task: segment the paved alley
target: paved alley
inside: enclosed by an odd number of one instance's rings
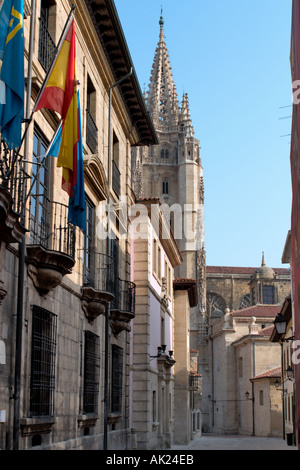
[[[174,445],[171,450],[189,450],[193,451],[198,450],[287,450],[298,450],[296,446],[288,446],[286,441],[281,438],[270,438],[234,435],[223,435],[205,434],[200,438],[193,441],[188,446],[182,446]]]

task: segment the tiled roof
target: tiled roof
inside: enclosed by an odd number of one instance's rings
[[[207,266],[206,269],[206,273],[213,274],[245,274],[252,275],[257,268],[249,267],[239,267],[217,266]],[[279,275],[290,275],[290,271],[288,269],[282,268],[273,268],[274,272]]]
[[[280,378],[281,376],[281,367],[280,367],[267,371],[252,378],[249,380],[254,380],[264,378]]]
[[[265,305],[260,304],[252,306],[243,309],[232,312],[230,313],[234,317],[253,317],[251,316],[258,317],[266,317],[275,318],[277,314],[281,311],[281,306],[279,305]]]
[[[269,326],[260,330],[259,330],[258,334],[262,336],[271,336],[272,333],[275,327],[273,326],[275,325],[270,325],[272,326]]]

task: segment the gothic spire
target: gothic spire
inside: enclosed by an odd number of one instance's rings
[[[158,130],[169,130],[177,125],[178,117],[178,102],[176,89],[172,74],[168,52],[165,41],[164,30],[164,22],[163,13],[161,9],[161,14],[159,22],[160,29],[159,40],[155,53],[151,74],[147,102],[148,109],[152,116],[154,124]]]
[[[184,133],[186,137],[194,137],[194,131],[190,114],[189,102],[188,95],[186,92],[183,96],[180,115],[179,118],[179,126],[180,132]]]

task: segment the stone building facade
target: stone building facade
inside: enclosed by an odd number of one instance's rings
[[[125,235],[119,205],[120,196],[125,197],[129,206],[133,203],[130,176],[132,146],[158,143],[155,131],[145,107],[142,95],[113,0],[85,1],[77,2],[74,14],[76,36],[77,72],[81,104],[86,202],[86,233],[68,223],[68,195],[61,187],[61,169],[56,167],[56,159],[44,156],[59,122],[56,113],[46,110],[35,113],[28,132],[21,159],[17,159],[14,169],[16,173],[5,172],[11,155],[1,141],[0,168],[1,229],[0,284],[1,295],[0,316],[0,448],[4,450],[43,449],[131,449],[131,430],[129,426],[129,397],[130,325],[135,313],[134,307],[135,287],[130,278],[130,239]],[[25,38],[25,71],[32,70],[32,77],[26,81],[28,101],[32,109],[50,64],[49,57],[60,37],[72,5],[71,1],[25,0],[24,34]],[[108,226],[104,210],[109,199],[113,214],[110,226],[114,234],[108,248],[107,240],[100,236]],[[34,182],[25,207],[17,206],[22,189],[27,191]],[[29,177],[15,194],[16,183],[23,184],[22,174]],[[32,68],[27,66],[32,51]],[[111,105],[108,98],[113,90]],[[122,84],[114,85],[126,77]]]
[[[240,434],[262,436],[279,436],[282,429],[279,425],[282,420],[282,408],[278,396],[274,395],[274,384],[261,394],[258,382],[263,374],[266,379],[270,371],[281,367],[281,350],[278,344],[270,342],[270,337],[274,328],[273,321],[282,308],[278,305],[257,305],[232,312],[228,312],[224,315],[219,311],[213,313],[210,320],[210,333],[208,341],[208,347],[211,352],[208,367],[211,372],[210,377],[210,393],[206,398],[209,403],[209,413],[203,413],[205,431],[223,434]],[[256,419],[259,414],[264,416],[265,428],[261,423],[256,425]],[[268,404],[272,404],[273,409],[270,415]]]
[[[163,205],[184,261],[175,270],[175,276],[182,278],[196,280],[198,292],[198,305],[190,308],[190,344],[192,349],[200,350],[205,337],[206,319],[206,260],[204,222],[204,185],[203,168],[200,153],[200,142],[196,137],[190,113],[188,93],[183,94],[181,101],[178,100],[177,89],[173,78],[164,31],[164,19],[161,15],[159,22],[159,39],[155,53],[150,79],[149,89],[145,96],[147,108],[152,117],[160,145],[132,149],[132,186],[137,197],[157,197]]]

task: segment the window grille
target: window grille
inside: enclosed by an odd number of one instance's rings
[[[49,12],[47,7],[41,8],[41,14],[39,28],[39,42],[38,59],[42,66],[47,73],[53,60],[54,55],[56,51],[56,47],[54,42],[48,30],[48,20]]]
[[[54,411],[55,370],[56,342],[57,320],[57,316],[50,312],[38,306],[33,306],[32,331],[31,369],[30,404],[30,412],[31,416],[54,416]]]
[[[95,207],[91,200],[86,196],[86,232],[83,236],[83,285],[90,285],[94,280],[94,258],[93,251],[95,243],[95,234],[94,230],[95,224]]]
[[[111,383],[112,389],[112,399],[111,403],[112,403],[111,411],[114,413],[121,413],[122,407],[122,394],[123,372],[123,349],[116,345],[112,345],[112,379]]]
[[[84,361],[84,403],[83,405],[84,413],[97,413],[98,409],[99,382],[100,360],[100,341],[98,336],[89,331],[85,331],[85,338]]]
[[[263,304],[274,304],[274,291],[273,286],[270,286],[266,285],[264,286],[263,287]]]

